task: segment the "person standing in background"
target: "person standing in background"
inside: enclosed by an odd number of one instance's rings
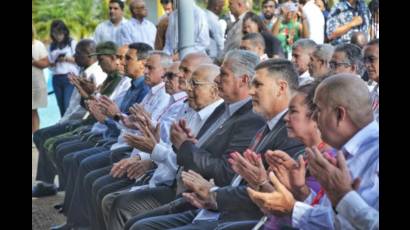
[[[33,23],[32,25],[32,134],[39,129],[39,125],[40,121],[37,109],[43,107],[47,107],[47,88],[44,76],[43,69],[49,66],[48,57],[48,53],[43,43],[35,39],[36,33],[35,28]]]
[[[70,31],[62,20],[55,20],[51,22],[50,35],[52,41],[49,48],[49,61],[51,65],[50,71],[51,70],[53,77],[52,81],[54,92],[56,96],[57,102],[61,116],[63,116],[65,112],[69,105],[70,98],[73,91],[74,87],[68,80],[68,74],[71,73],[78,76],[79,70],[76,64],[73,56],[75,52],[76,43],[77,43],[74,39],[70,37]]]

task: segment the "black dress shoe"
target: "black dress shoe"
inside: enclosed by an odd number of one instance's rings
[[[51,227],[50,230],[69,230],[73,229],[74,226],[70,224],[66,223],[63,224]]]
[[[55,210],[56,209],[59,210],[63,208],[64,203],[61,203],[57,204],[53,206]]]
[[[53,185],[47,185],[43,183],[38,183],[37,185],[32,188],[32,197],[42,197],[55,195],[57,192],[57,190],[55,186]]]

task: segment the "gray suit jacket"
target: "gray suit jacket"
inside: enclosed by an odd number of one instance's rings
[[[230,221],[249,220],[258,219],[264,215],[257,206],[252,201],[249,197],[246,190],[246,183],[243,179],[241,185],[236,187],[228,186],[223,187],[216,191],[218,208],[221,213],[219,220],[223,222]],[[304,145],[299,141],[293,138],[288,138],[287,132],[283,118],[284,114],[273,129],[267,134],[266,141],[261,142],[256,148],[256,152],[263,154],[269,149],[274,150],[281,150],[287,153],[295,159],[301,154],[304,154]]]
[[[190,169],[200,174],[207,179],[214,178],[216,186],[224,186],[229,184],[235,174],[231,168],[227,160],[231,152],[237,151],[242,153],[249,145],[258,130],[263,126],[265,122],[262,117],[256,114],[252,111],[252,102],[249,101],[233,114],[229,119],[224,122],[220,128],[216,130],[214,134],[198,149],[191,141],[184,142],[177,153],[177,163],[184,167],[184,171]],[[206,123],[211,124],[219,117],[215,116],[208,119]],[[202,134],[204,130],[200,130],[200,134]],[[204,127],[207,127],[205,123]]]

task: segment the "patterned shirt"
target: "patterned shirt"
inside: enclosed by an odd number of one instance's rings
[[[354,32],[358,32],[360,31],[368,34],[370,13],[368,8],[363,0],[358,0],[354,9],[347,0],[343,0],[338,3],[331,9],[330,14],[326,26],[326,34],[328,38],[337,28],[346,24],[352,21],[353,17],[358,16],[362,16],[363,23],[359,26],[357,26],[351,29],[346,33],[339,37],[331,41],[331,45],[335,45],[343,43],[349,43],[352,35]]]

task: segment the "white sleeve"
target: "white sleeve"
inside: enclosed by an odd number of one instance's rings
[[[308,204],[301,202],[296,202],[293,209],[292,214],[292,227],[298,228],[302,230],[309,230],[334,229],[334,213],[331,206],[317,205],[312,207]]]
[[[178,167],[177,163],[176,162],[176,155],[173,150],[171,145],[161,142],[157,144],[156,144],[151,155],[151,159],[158,163],[161,163],[165,165],[169,168],[176,171]]]

